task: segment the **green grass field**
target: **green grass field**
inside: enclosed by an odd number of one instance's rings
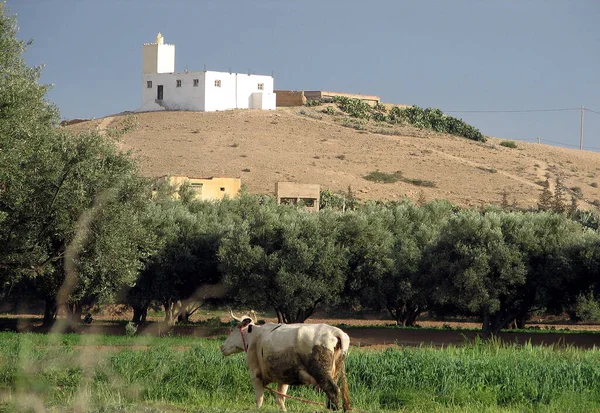
[[[222,340],[187,337],[125,337],[0,333],[0,411],[159,412],[233,412],[254,410],[254,396],[242,353],[223,359],[218,348]],[[428,347],[379,350],[352,348],[346,362],[353,408],[367,411],[454,412],[581,412],[600,411],[600,350],[506,345],[478,342],[471,345],[438,349]],[[312,400],[323,402],[326,396],[306,387],[290,388],[290,394]],[[289,411],[306,412],[315,411],[315,407],[291,400],[286,403]],[[267,393],[262,411],[277,411],[272,394]]]

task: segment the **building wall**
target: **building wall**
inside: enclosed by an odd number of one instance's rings
[[[378,96],[367,95],[346,93],[339,92],[323,91],[304,91],[305,98],[309,100],[313,99],[317,99],[332,98],[336,96],[345,97],[356,99],[360,99],[369,103],[373,105],[380,102],[380,97]]]
[[[186,176],[176,175],[169,177],[169,181],[177,190],[180,185],[187,181],[189,181],[193,188],[197,188],[198,199],[203,200],[220,200],[227,196],[228,198],[232,199],[237,197],[241,188],[241,180],[238,178],[225,178],[221,177],[203,178],[191,178]]]
[[[142,78],[142,105],[138,111],[177,110],[205,111],[205,72],[186,72],[182,73],[143,74]],[[157,101],[158,86],[163,85],[163,101]],[[152,81],[152,88],[147,87],[147,81]],[[194,86],[194,79],[198,79],[198,86]],[[181,80],[181,86],[177,87],[177,80]]]
[[[276,196],[278,204],[285,203],[288,201],[295,204],[303,201],[306,204],[312,204],[312,206],[307,206],[306,209],[312,211],[318,211],[320,202],[320,184],[305,184],[293,182],[276,182]]]
[[[301,106],[305,105],[307,100],[305,96],[303,91],[277,90],[275,91],[276,97],[276,106],[279,107]]]
[[[222,199],[226,196],[230,198],[236,198],[239,194],[241,187],[241,180],[238,178],[214,178],[198,179],[190,178],[191,183],[197,182],[203,184],[202,195],[201,200],[218,200]]]
[[[205,74],[205,111],[211,111],[232,109],[237,108],[236,85],[236,73],[207,71]],[[220,81],[220,86],[215,85],[216,81]]]
[[[175,72],[175,45],[154,43],[143,44],[142,59],[142,74],[165,73],[170,73]]]
[[[269,76],[240,74],[224,72],[208,71],[204,72],[164,73],[142,74],[142,106],[137,110],[142,111],[175,110],[210,111],[244,108],[274,110],[276,106],[276,97],[273,91],[273,78]],[[157,92],[159,84],[163,86],[163,101],[157,101]],[[147,87],[147,81],[152,81],[152,88]],[[258,89],[258,83],[263,83],[263,90]],[[198,79],[198,86],[194,86],[194,79]],[[181,80],[181,86],[177,87],[177,80]],[[218,80],[220,86],[214,85]]]
[[[274,84],[273,77],[261,75],[251,75],[238,73],[236,74],[237,88],[237,108],[266,109],[274,110],[276,107],[275,95],[273,90]],[[259,84],[262,84],[263,89],[259,89]],[[263,94],[260,98],[256,94]],[[261,105],[259,107],[255,105]]]

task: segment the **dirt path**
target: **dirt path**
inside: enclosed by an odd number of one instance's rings
[[[103,135],[110,124],[113,121],[114,117],[115,116],[108,116],[104,118],[103,118],[97,127],[98,132],[102,135]]]

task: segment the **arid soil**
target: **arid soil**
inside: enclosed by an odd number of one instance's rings
[[[145,175],[155,177],[169,174],[193,177],[239,177],[251,193],[273,194],[277,180],[320,184],[322,188],[344,193],[350,189],[360,199],[400,199],[405,196],[415,199],[446,199],[459,205],[472,207],[501,203],[503,191],[509,203],[524,207],[535,207],[547,176],[552,186],[559,176],[567,190],[565,202],[570,203],[571,194],[577,194],[581,208],[595,208],[591,203],[600,200],[599,178],[600,154],[533,143],[517,142],[517,149],[498,145],[505,139],[491,138],[484,144],[462,138],[406,127],[396,127],[371,121],[358,130],[342,125],[349,119],[341,115],[324,115],[318,108],[280,108],[274,111],[233,110],[209,113],[195,112],[156,112],[135,114],[137,129],[125,135],[120,145],[125,150],[131,150],[140,161],[140,170]],[[432,181],[436,187],[418,186],[407,182],[377,183],[366,180],[364,176],[376,170],[388,173],[401,171],[405,178]],[[114,127],[127,115],[117,115],[67,126],[75,131],[96,128],[102,129]]]

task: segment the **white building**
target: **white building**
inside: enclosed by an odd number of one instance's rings
[[[240,108],[274,110],[276,106],[276,96],[273,90],[274,86],[274,80],[272,76],[257,75],[210,71],[175,73],[175,45],[165,44],[162,36],[159,32],[155,43],[148,43],[143,45],[142,83],[142,105],[137,111],[183,110],[196,111],[213,111]]]

